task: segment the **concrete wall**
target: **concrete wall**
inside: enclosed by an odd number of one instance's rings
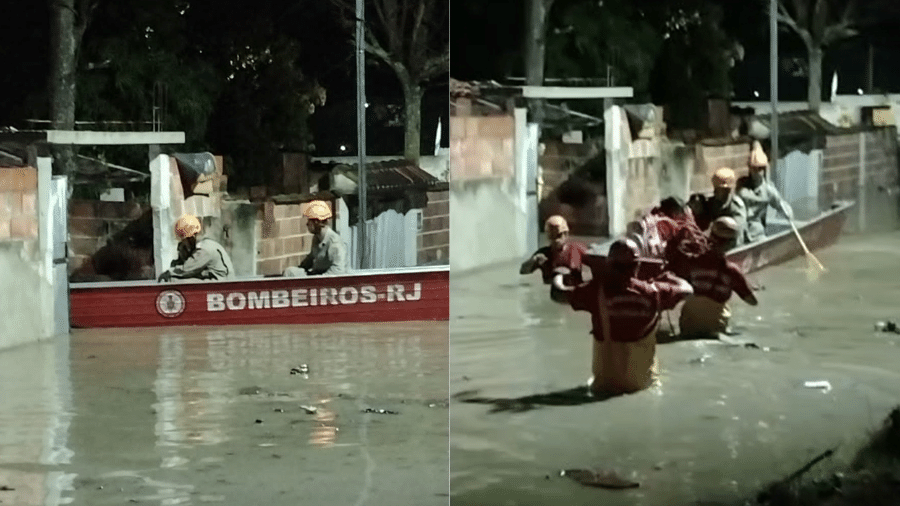
[[[490,264],[523,258],[531,252],[525,250],[525,225],[526,217],[518,204],[518,189],[514,178],[485,178],[452,181],[449,201],[451,217],[450,242],[453,246],[450,261],[452,271],[461,271],[478,268]]]
[[[48,165],[46,174],[39,174],[37,169],[32,167],[0,168],[0,264],[0,318],[0,350],[53,336],[55,332],[52,265],[50,239],[50,204],[49,194],[50,174]],[[46,206],[42,212],[40,206]]]
[[[526,214],[523,210],[523,195],[515,174],[515,122],[512,114],[500,113],[494,115],[478,116],[464,110],[450,118],[450,147],[451,177],[449,197],[451,257],[450,266],[453,271],[470,270],[494,263],[525,257]]]
[[[49,281],[41,275],[41,260],[36,239],[0,240],[0,291],[3,295],[0,301],[0,350],[41,339],[52,333],[52,317],[47,317],[49,311],[53,308],[52,291]]]
[[[428,192],[428,204],[422,211],[422,229],[417,238],[417,265],[432,264],[448,264],[450,257],[450,191],[441,191],[439,192]]]

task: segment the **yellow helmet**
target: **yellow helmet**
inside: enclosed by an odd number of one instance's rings
[[[306,208],[303,212],[303,216],[312,220],[326,220],[332,218],[332,212],[329,206],[324,201],[316,200],[308,203]]]
[[[552,230],[559,233],[568,232],[569,230],[567,222],[562,216],[558,215],[553,215],[546,220],[544,228],[546,233],[548,233]]]
[[[181,240],[195,236],[201,232],[202,227],[200,221],[195,216],[185,214],[175,223],[175,235]]]
[[[735,174],[733,170],[727,167],[724,167],[717,170],[712,177],[712,183],[715,188],[734,188],[736,180]]]

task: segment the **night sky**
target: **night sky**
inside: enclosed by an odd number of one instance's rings
[[[509,76],[522,76],[520,47],[524,36],[524,13],[522,0],[496,0],[489,5],[475,6],[468,0],[453,0],[451,31],[451,76],[463,80],[493,79],[502,80]],[[900,65],[900,19],[900,2],[893,0],[862,0],[868,8],[879,7],[881,14],[874,17],[878,22],[864,31],[860,37],[843,42],[826,53],[823,69],[823,90],[829,91],[833,72],[838,69],[839,93],[850,94],[865,88],[865,66],[868,60],[868,41],[875,45],[874,72],[874,88],[883,92],[900,92],[900,74],[894,70]],[[767,12],[758,1],[715,0],[725,7],[726,17],[723,28],[736,37],[745,48],[745,58],[732,70],[733,100],[753,100],[753,90],[759,91],[759,100],[769,100],[769,41]],[[779,99],[783,101],[806,101],[806,77],[795,77],[783,70],[779,75]],[[804,58],[805,53],[798,37],[782,31],[779,36],[780,56]]]
[[[355,50],[347,34],[340,26],[330,2],[318,0],[273,0],[268,4],[275,5],[278,29],[299,41],[301,48],[299,65],[307,76],[317,79],[327,89],[328,99],[325,106],[318,108],[311,121],[316,145],[315,156],[331,156],[343,154],[338,147],[343,144],[356,145],[356,73]],[[49,12],[46,1],[35,1],[5,2],[4,17],[7,21],[0,33],[0,56],[4,70],[0,74],[0,126],[14,126],[19,129],[28,128],[24,120],[36,116],[25,111],[42,109],[48,73],[49,35]],[[366,86],[367,98],[371,105],[384,104],[403,105],[402,94],[394,73],[371,55],[367,55]],[[422,132],[423,142],[433,145],[438,118],[443,116],[445,126],[449,115],[446,83],[440,83],[428,91],[424,100]],[[375,128],[370,126],[368,152],[373,155],[402,153],[403,127]],[[226,9],[233,4],[254,5],[250,0],[221,0],[217,8]],[[447,129],[443,128],[443,146],[448,145]],[[151,118],[122,118],[146,121]]]

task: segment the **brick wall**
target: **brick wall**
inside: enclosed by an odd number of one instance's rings
[[[836,200],[859,200],[859,190],[860,133],[827,136],[820,179],[819,204],[825,208]],[[890,187],[898,183],[898,168],[896,130],[892,128],[884,128],[863,133],[865,145],[865,164],[866,176],[865,187],[869,190],[875,189],[879,186]]]
[[[36,206],[37,194],[37,169],[30,167],[17,167],[15,168],[0,168],[0,241],[11,240],[38,239],[38,215]]]
[[[486,116],[463,116],[453,115],[450,119],[450,141],[451,179],[455,180],[491,177],[511,177],[514,173],[514,119],[510,114]]]
[[[712,192],[712,186],[711,179],[716,170],[723,167],[728,167],[735,171],[738,178],[747,174],[748,170],[747,165],[751,147],[749,143],[741,142],[740,143],[720,145],[704,145],[699,143],[695,145],[696,158],[690,184],[690,193],[705,193]]]
[[[68,206],[69,228],[69,245],[70,253],[68,268],[70,275],[76,272],[91,274],[93,268],[90,264],[90,258],[109,242],[113,237],[134,221],[142,217],[150,208],[149,204],[130,202],[111,202],[72,200]],[[149,265],[153,265],[152,246],[147,251],[142,263]],[[152,238],[152,228],[149,232]]]
[[[282,274],[285,269],[290,266],[297,266],[311,249],[313,236],[307,231],[306,220],[301,214],[306,208],[307,204],[290,204],[276,205],[271,202],[267,202],[258,210],[256,224],[258,245],[257,256],[257,274],[266,275]],[[333,202],[327,202],[334,212],[335,207]]]
[[[450,227],[449,208],[449,191],[428,192],[428,205],[422,210],[423,216],[422,230],[417,239],[417,265],[435,262],[441,262],[445,263],[449,261],[449,231]]]

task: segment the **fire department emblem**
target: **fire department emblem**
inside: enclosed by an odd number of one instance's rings
[[[169,318],[174,318],[183,313],[186,305],[184,297],[178,290],[167,290],[161,292],[158,296],[156,302],[156,307],[159,314],[164,317]]]

